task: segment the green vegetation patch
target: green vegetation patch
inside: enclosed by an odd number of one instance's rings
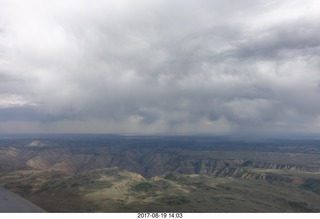
[[[295,209],[300,210],[298,211],[309,212],[313,212],[313,210],[309,208],[307,203],[305,202],[299,202],[289,201],[288,204]]]
[[[304,188],[308,190],[310,190],[318,194],[320,194],[320,179],[319,179],[310,178],[306,180],[302,186]]]
[[[169,205],[182,205],[187,204],[191,202],[191,200],[185,197],[181,196],[182,197],[165,197],[158,199],[159,202]]]
[[[156,186],[148,182],[143,182],[139,183],[133,186],[133,190],[137,192],[154,192],[158,190],[159,188]]]

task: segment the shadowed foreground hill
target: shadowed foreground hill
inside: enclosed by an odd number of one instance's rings
[[[114,168],[110,169],[98,170],[75,176],[71,176],[64,173],[35,171],[21,171],[13,172],[0,178],[1,182],[8,181],[2,185],[17,193],[49,212],[131,212],[150,211],[155,212],[159,211],[201,212],[320,212],[320,197],[318,193],[303,185],[298,186],[294,184],[276,181],[272,182],[264,180],[240,179],[225,177],[216,177],[205,175],[182,175],[170,174],[165,176],[146,179],[138,174]]]
[[[123,212],[158,211],[207,212],[320,212],[320,148],[317,141],[241,142],[223,141],[212,138],[203,139],[199,138],[134,138],[115,137],[98,139],[55,139],[45,138],[37,139],[31,138],[1,140],[0,145],[0,185],[17,193],[49,212]]]

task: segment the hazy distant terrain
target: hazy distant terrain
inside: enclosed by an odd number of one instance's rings
[[[250,140],[222,137],[194,136],[152,136],[80,135],[64,135],[60,136],[4,136],[0,141],[0,186],[15,192],[49,212],[128,212],[151,211],[213,212],[320,212],[320,141],[315,139],[295,140],[280,139]]]

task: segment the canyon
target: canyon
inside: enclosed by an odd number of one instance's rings
[[[0,185],[20,195],[48,211],[62,212],[132,212],[149,210],[156,211],[228,212],[320,212],[320,193],[320,146],[316,140],[295,141],[287,140],[242,141],[231,139],[219,139],[212,137],[191,137],[107,136],[72,136],[52,137],[29,137],[0,139]],[[70,203],[59,207],[51,203],[64,202]]]

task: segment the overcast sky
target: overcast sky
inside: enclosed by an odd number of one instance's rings
[[[138,133],[142,134],[165,133],[203,133],[207,134],[236,133],[262,134],[267,133],[315,133],[320,131],[320,2],[316,0],[218,0],[103,0],[57,0],[53,1],[37,0],[0,0],[0,133]]]

